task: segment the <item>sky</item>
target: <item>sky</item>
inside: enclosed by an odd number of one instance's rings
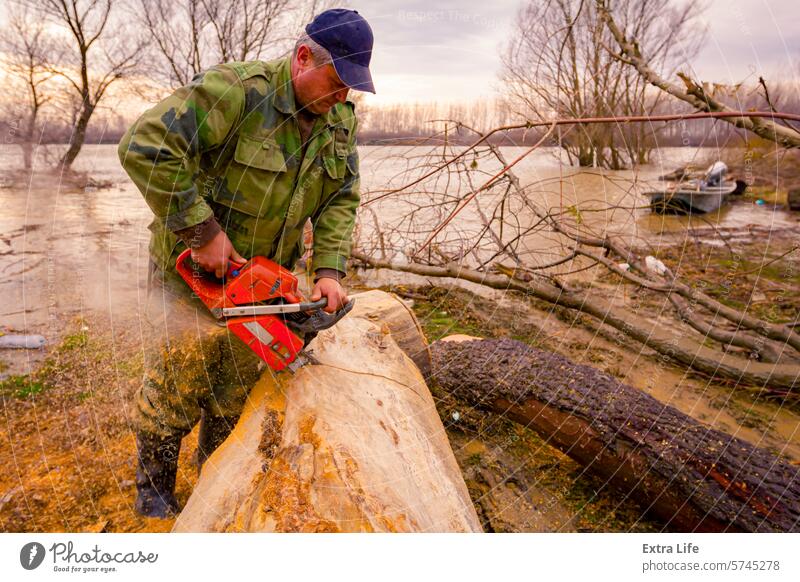
[[[522,2],[517,0],[373,0],[369,2],[352,1],[350,5],[364,16],[373,28],[375,39],[372,66],[377,94],[366,98],[372,104],[437,100],[442,101],[468,101],[489,97],[499,88],[498,74],[501,68],[500,50],[507,44],[517,11]],[[791,60],[800,61],[800,1],[792,0],[707,0],[708,8],[702,17],[708,27],[706,43],[693,63],[695,75],[702,80],[721,83],[736,83],[744,79],[757,80],[760,73],[770,80],[786,79]],[[800,73],[796,65],[791,75],[795,81]]]

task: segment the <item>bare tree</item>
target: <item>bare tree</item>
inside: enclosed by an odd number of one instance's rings
[[[558,204],[558,190],[564,179],[557,176],[524,183],[512,168],[551,136],[557,124],[553,123],[537,143],[510,161],[502,150],[488,141],[493,132],[509,130],[501,127],[489,132],[474,132],[477,140],[469,147],[434,147],[401,153],[385,162],[394,172],[386,189],[364,193],[355,257],[367,266],[404,271],[430,277],[452,277],[499,289],[513,289],[545,301],[592,316],[600,328],[609,327],[684,366],[749,386],[764,387],[763,392],[783,397],[795,390],[800,373],[800,336],[794,328],[798,322],[762,319],[717,300],[688,276],[656,260],[651,242],[619,228],[642,208],[636,176],[631,179],[600,173],[608,191],[601,199]],[[674,307],[673,326],[654,321],[654,315],[641,305],[618,306],[608,299],[613,289],[576,284],[571,275],[592,270],[602,272],[642,291],[664,297],[655,303],[658,317],[666,317],[660,306],[668,302]],[[717,236],[723,246],[732,234],[711,230],[701,236]],[[775,262],[798,250],[796,245]],[[608,222],[612,215],[630,218]]]
[[[51,71],[64,78],[72,91],[78,96],[79,108],[70,137],[68,148],[60,160],[61,166],[68,169],[77,157],[84,143],[88,124],[99,103],[113,83],[131,76],[138,68],[143,42],[125,27],[112,0],[41,0],[28,4],[33,10],[37,10],[64,34],[63,58],[58,62],[52,64]]]
[[[19,135],[18,142],[23,152],[23,163],[26,170],[31,169],[34,138],[42,109],[54,96],[46,91],[45,85],[53,76],[47,65],[55,58],[55,42],[46,34],[44,23],[19,5],[10,5],[7,22],[0,38],[0,47],[2,51],[2,61],[6,71],[24,87],[23,112],[19,119]]]
[[[442,120],[459,119],[469,126],[484,129],[506,124],[508,120],[508,111],[503,101],[498,99],[484,99],[471,102],[438,102],[434,101],[380,105],[371,105],[367,102],[357,104],[360,119],[359,135],[370,140],[418,139],[435,135],[444,128],[451,130],[450,124]],[[448,139],[458,139],[460,131],[456,128],[457,135],[448,134]],[[464,139],[473,139],[471,135]]]
[[[330,1],[309,0],[292,2],[286,0],[135,0],[133,12],[150,39],[151,48],[156,57],[150,73],[169,86],[185,85],[199,72],[220,62],[241,61],[278,56],[289,48],[301,24],[310,20],[313,15],[335,3]]]
[[[659,106],[659,94],[646,91],[646,82],[612,55],[609,48],[613,40],[593,3],[582,0],[550,0],[546,2],[529,2],[520,9],[515,32],[504,56],[503,78],[511,105],[523,119],[545,120],[556,117],[601,117],[650,114]],[[697,3],[688,3],[680,8],[672,8],[669,0],[619,0],[613,9],[617,17],[637,33],[652,55],[654,66],[669,68],[679,58],[691,57],[696,51],[702,38],[693,22],[700,10]],[[593,126],[582,128],[559,140],[571,161],[583,166],[593,165],[617,169],[627,164],[646,163],[653,145],[652,131],[640,126]]]
[[[734,111],[727,105],[717,98],[707,84],[695,80],[683,71],[676,74],[683,82],[683,87],[668,80],[668,76],[659,71],[657,54],[647,45],[642,43],[641,33],[619,19],[616,9],[612,9],[608,0],[595,0],[594,4],[602,21],[610,33],[617,48],[616,59],[634,70],[648,83],[701,111],[712,112]],[[755,117],[733,117],[726,120],[737,127],[751,131],[757,135],[786,147],[800,147],[800,131],[790,126],[782,125],[772,120]],[[771,105],[766,87],[766,83],[762,83],[765,89],[765,99]]]

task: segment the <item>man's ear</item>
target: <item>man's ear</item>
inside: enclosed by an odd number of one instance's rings
[[[311,65],[313,65],[313,56],[309,47],[305,45],[301,45],[297,50],[296,58],[299,65],[303,68],[307,68]]]

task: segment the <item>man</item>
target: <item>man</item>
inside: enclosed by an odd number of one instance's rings
[[[200,74],[147,112],[131,127],[119,145],[120,161],[156,216],[151,224],[149,294],[145,327],[150,337],[145,354],[145,379],[136,396],[134,422],[137,433],[136,511],[145,516],[166,517],[180,510],[174,494],[180,440],[200,421],[197,461],[198,468],[230,432],[237,421],[249,391],[262,369],[260,360],[239,340],[216,323],[175,272],[176,257],[188,246],[196,263],[221,278],[230,262],[239,263],[260,254],[290,269],[303,253],[303,227],[310,217],[315,235],[311,265],[315,283],[310,300],[326,297],[331,314],[348,301],[340,280],[345,276],[359,194],[359,174],[354,105],[346,99],[349,89],[375,92],[368,67],[374,38],[367,22],[356,11],[336,9],[322,12],[306,28],[290,57],[273,61],[236,62],[216,66]]]

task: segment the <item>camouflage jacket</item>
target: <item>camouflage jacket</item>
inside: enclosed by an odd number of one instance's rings
[[[259,61],[227,63],[207,70],[149,110],[134,123],[120,142],[118,152],[122,164],[156,216],[151,225],[150,255],[159,267],[173,272],[176,258],[187,243],[186,230],[215,218],[241,256],[263,255],[291,269],[304,251],[302,230],[307,218],[311,218],[314,232],[313,272],[332,268],[345,273],[357,208],[360,200],[358,156],[355,141],[357,123],[352,102],[335,105],[328,113],[317,118],[303,154],[290,71],[290,57],[268,62]]]

